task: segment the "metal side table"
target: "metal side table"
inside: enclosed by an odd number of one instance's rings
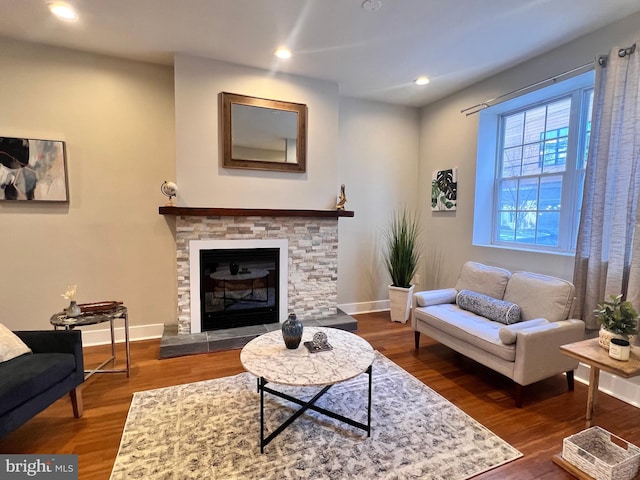
[[[102,311],[84,312],[76,317],[68,317],[66,312],[60,312],[55,314],[50,318],[50,322],[56,330],[60,328],[70,330],[79,327],[107,322],[110,322],[111,346],[111,357],[102,362],[99,366],[91,370],[85,370],[85,381],[95,373],[126,373],[128,378],[130,375],[130,350],[129,327],[127,307],[121,304],[111,309]],[[126,369],[102,369],[106,364],[116,360],[115,344],[114,321],[122,318],[124,322],[126,358]]]

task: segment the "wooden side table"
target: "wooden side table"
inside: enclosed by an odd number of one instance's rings
[[[586,427],[590,428],[594,409],[597,402],[597,398],[599,382],[599,375],[601,370],[605,371],[624,378],[629,378],[640,375],[640,356],[637,347],[633,347],[628,361],[620,361],[612,358],[608,355],[608,351],[599,346],[598,339],[595,338],[560,346],[562,353],[590,366],[589,384],[586,413]]]
[[[637,347],[632,348],[629,360],[625,361],[615,360],[608,355],[608,351],[599,346],[598,337],[560,346],[562,353],[590,366],[588,394],[586,412],[586,428],[591,427],[594,409],[597,401],[600,371],[602,370],[624,378],[629,378],[640,375],[640,357]],[[552,457],[553,462],[574,476],[582,480],[594,480],[590,476],[565,460],[560,453]]]
[[[78,327],[106,322],[110,322],[111,346],[111,357],[105,360],[97,367],[91,370],[85,370],[85,380],[97,373],[126,373],[128,378],[130,375],[130,346],[129,333],[128,310],[124,305],[120,304],[112,309],[102,311],[84,312],[80,315],[76,317],[68,317],[66,312],[59,312],[55,314],[50,318],[50,322],[56,330],[62,328],[69,330]],[[126,369],[102,369],[106,364],[116,359],[115,345],[114,320],[122,319],[124,322],[125,340],[126,356]]]

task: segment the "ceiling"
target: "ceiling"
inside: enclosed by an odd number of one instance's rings
[[[421,106],[640,10],[640,0],[381,0],[383,6],[374,12],[362,8],[362,0],[69,0],[81,17],[76,23],[59,22],[48,12],[46,0],[0,0],[0,35],[7,37],[157,63],[172,64],[174,53],[195,55],[272,71],[285,72],[338,83],[340,94],[405,105]],[[294,56],[286,61],[275,58],[272,53],[279,45],[288,45]],[[427,75],[431,81],[427,86],[415,86],[412,80],[421,75]]]

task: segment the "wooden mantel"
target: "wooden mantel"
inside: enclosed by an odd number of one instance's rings
[[[159,214],[163,215],[184,216],[253,216],[276,217],[314,217],[327,218],[354,217],[354,211],[338,210],[308,210],[286,209],[258,209],[236,208],[216,208],[194,207],[162,206],[159,209]]]

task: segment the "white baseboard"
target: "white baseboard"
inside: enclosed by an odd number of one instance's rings
[[[150,325],[130,326],[129,331],[130,341],[143,340],[157,338],[161,338],[164,330],[164,324],[148,324]],[[96,329],[90,330],[86,329],[82,330],[83,347],[99,345],[110,344],[111,339],[110,334],[110,330],[108,329]],[[125,342],[124,327],[118,327],[114,329],[116,343]]]
[[[345,304],[338,305],[338,308],[344,312],[349,315],[367,313],[389,310],[389,299],[383,300],[357,303]]]
[[[629,379],[621,378],[609,373],[600,371],[599,390],[634,406],[640,407],[640,377]],[[588,385],[590,367],[581,363],[575,373],[575,379],[584,384]]]

